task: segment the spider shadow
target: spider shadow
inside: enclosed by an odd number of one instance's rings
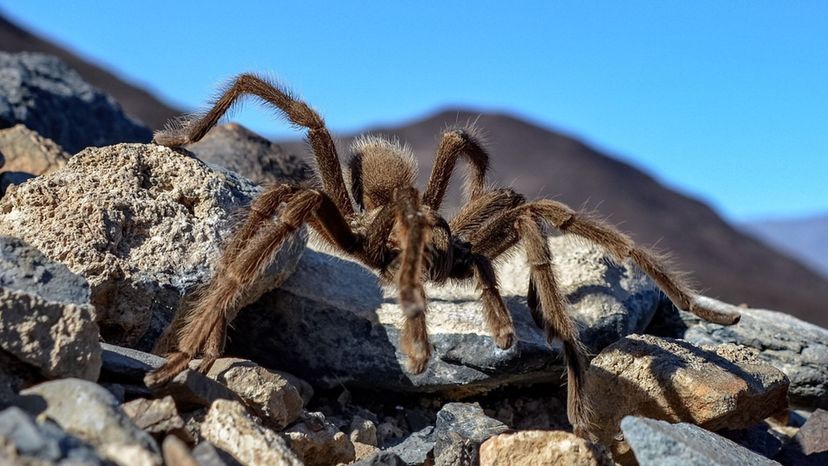
[[[310,381],[315,385],[329,388],[344,384],[358,386],[413,385],[402,366],[404,360],[396,345],[399,335],[380,323],[381,309],[385,301],[384,292],[376,276],[362,265],[311,249],[306,249],[294,274],[279,288],[264,295],[256,302],[242,310],[229,333],[228,353],[251,359],[264,366],[291,372]]]

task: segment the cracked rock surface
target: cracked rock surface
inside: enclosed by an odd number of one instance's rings
[[[735,343],[757,349],[759,358],[784,372],[790,380],[790,401],[793,406],[807,408],[828,408],[828,330],[806,322],[784,313],[759,309],[743,309],[741,320],[738,325],[727,327],[703,321],[688,313],[680,311],[673,311],[673,327],[677,336],[698,345],[707,344]]]
[[[60,170],[25,183],[0,199],[0,233],[22,238],[51,259],[62,263],[89,282],[92,302],[97,311],[96,319],[107,342],[148,350],[170,322],[174,313],[182,304],[182,296],[209,280],[223,240],[231,233],[233,216],[260,191],[253,183],[233,173],[215,170],[189,155],[156,145],[121,144],[100,148],[90,148],[76,155]],[[289,276],[304,247],[304,233],[299,233],[288,241],[262,279],[258,281],[247,297],[251,300],[280,283]]]

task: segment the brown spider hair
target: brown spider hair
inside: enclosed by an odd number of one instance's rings
[[[268,265],[288,235],[307,223],[328,245],[377,271],[381,279],[397,285],[400,305],[405,317],[399,343],[412,373],[425,371],[431,352],[426,325],[427,298],[422,283],[473,280],[480,292],[483,315],[495,345],[508,349],[515,340],[512,319],[500,295],[493,261],[522,242],[531,270],[526,298],[534,319],[549,339],[561,339],[568,370],[568,416],[577,433],[586,434],[589,430],[583,386],[586,360],[574,321],[567,312],[566,301],[557,284],[547,237],[547,226],[575,235],[604,247],[619,261],[631,259],[661,288],[677,307],[690,311],[707,320],[722,324],[735,324],[740,316],[734,307],[699,296],[656,255],[635,245],[629,237],[603,222],[551,200],[528,201],[514,190],[486,186],[489,157],[473,128],[456,128],[443,131],[432,171],[422,196],[414,186],[416,167],[411,151],[398,142],[369,135],[356,139],[348,166],[349,191],[333,141],[319,114],[289,92],[254,74],[240,74],[204,115],[155,134],[155,143],[175,147],[198,141],[240,97],[250,94],[280,111],[292,124],[307,129],[307,137],[315,156],[318,188],[289,184],[270,186],[254,201],[247,216],[229,240],[213,276],[190,308],[180,314],[155,350],[169,355],[165,365],[147,375],[147,385],[163,384],[185,368],[196,355],[203,355],[199,370],[206,371],[223,350],[227,326],[235,317],[246,291]],[[467,203],[449,222],[438,213],[456,163],[462,157],[471,169],[465,185]]]

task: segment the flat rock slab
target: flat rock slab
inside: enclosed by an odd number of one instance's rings
[[[696,347],[684,341],[647,335],[634,335],[625,338],[607,348],[592,361],[585,384],[588,399],[591,403],[591,420],[594,432],[601,443],[612,448],[616,461],[621,461],[628,454],[627,445],[617,440],[622,418],[628,415],[636,415],[676,422],[692,422],[710,430],[737,429],[748,427],[787,408],[788,379],[781,371],[760,360],[751,350],[735,345],[725,345],[704,349]]]
[[[478,292],[473,285],[427,286],[429,301],[427,320],[434,354],[425,372],[419,375],[407,374],[403,368],[405,360],[399,348],[399,335],[404,315],[397,303],[397,291],[391,287],[381,287],[375,275],[359,264],[309,249],[304,255],[292,276],[283,285],[244,310],[234,322],[228,353],[245,357],[267,367],[289,371],[317,385],[333,387],[341,384],[378,389],[449,393],[459,396],[483,391],[509,383],[524,382],[559,381],[563,369],[561,351],[548,345],[541,331],[533,322],[526,303],[529,269],[520,250],[498,265],[502,293],[515,322],[518,340],[510,350],[498,349],[485,329]],[[560,283],[571,304],[571,312],[580,325],[582,338],[594,352],[628,334],[643,331],[660,304],[661,293],[644,274],[631,264],[614,264],[603,250],[565,236],[550,239]]]
[[[238,396],[223,384],[200,373],[191,369],[186,369],[164,386],[154,387],[151,391],[147,388],[147,394],[151,393],[156,397],[171,396],[180,409],[207,407],[217,399],[238,400]],[[112,383],[133,384],[146,389],[143,379],[147,372],[162,366],[165,361],[162,357],[140,351],[103,343],[103,347],[101,380]]]
[[[631,446],[635,454],[635,458],[640,466],[738,466],[749,465],[764,466],[779,465],[779,463],[763,457],[733,442],[695,425],[685,423],[673,424],[662,421],[630,416],[625,418],[621,424],[624,436]]]
[[[783,371],[790,380],[789,400],[793,406],[811,409],[818,408],[828,409],[828,330],[803,321],[784,313],[767,310],[753,309],[743,309],[742,318],[738,325],[725,327],[700,320],[691,314],[678,311],[678,322],[673,326],[678,329],[677,336],[697,345],[708,344],[735,343],[756,349],[761,359]]]
[[[215,170],[186,153],[155,145],[120,144],[101,148],[90,148],[76,155],[60,170],[31,180],[8,193],[0,201],[0,233],[22,238],[52,259],[62,263],[88,281],[104,341],[148,350],[170,323],[184,296],[210,279],[222,245],[236,223],[231,219],[261,191],[255,184],[232,173]],[[303,231],[289,238],[270,268],[247,295],[249,301],[282,282],[290,275],[304,248],[305,239]]]
[[[151,130],[125,114],[118,103],[110,96],[92,86],[67,64],[55,56],[39,53],[24,52],[15,54],[0,52],[0,129],[20,123],[42,135],[53,140],[70,153],[74,153],[88,146],[101,146],[124,142],[149,142],[152,138]]]

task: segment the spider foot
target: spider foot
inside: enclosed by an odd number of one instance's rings
[[[197,369],[198,372],[202,374],[207,375],[213,365],[220,356],[213,354],[207,354],[209,355],[204,355]]]
[[[159,368],[148,373],[144,378],[144,382],[147,387],[158,387],[166,384],[171,381],[174,377],[186,369],[189,363],[192,359],[191,355],[181,352],[176,352],[169,355],[165,364]]]
[[[427,366],[429,357],[421,358],[409,357],[406,363],[406,368],[408,372],[415,375],[420,374],[424,372]]]
[[[184,146],[190,143],[189,138],[185,135],[183,135],[165,131],[157,131],[154,135],[153,139],[153,143],[164,146],[173,148],[178,147]]]
[[[497,347],[504,350],[511,348],[515,342],[516,339],[515,334],[512,328],[506,327],[499,330],[495,332],[494,337],[494,341]]]
[[[415,375],[424,372],[431,356],[431,345],[426,341],[424,342],[411,342],[407,344],[403,341],[403,352],[407,355],[406,368],[408,372]]]

